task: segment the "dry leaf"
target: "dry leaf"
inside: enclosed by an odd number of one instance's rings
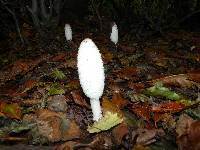
[[[116,92],[114,93],[113,94],[112,99],[112,103],[116,105],[119,109],[123,109],[125,107],[129,104],[129,101],[123,98],[120,94],[121,93]]]
[[[82,96],[80,92],[81,91],[74,90],[69,93],[72,95],[72,96],[75,103],[83,107],[90,108],[90,107]]]
[[[103,99],[102,102],[102,108],[104,113],[110,111],[108,112],[116,113],[120,116],[123,116],[123,112],[113,103],[106,97],[101,98]]]
[[[180,102],[168,102],[166,103],[160,104],[156,104],[152,105],[152,112],[163,113],[169,112],[170,113],[180,112],[182,110],[186,108],[186,105]]]
[[[0,112],[6,116],[7,117],[15,119],[21,119],[22,114],[20,106],[16,103],[13,103],[9,104],[4,102],[0,102]]]
[[[140,117],[148,122],[150,122],[151,114],[150,115],[151,111],[151,108],[148,104],[144,103],[135,103],[135,105],[134,103],[130,109],[131,111],[135,113],[138,117]]]
[[[116,143],[118,145],[122,144],[122,141],[125,136],[129,133],[128,125],[125,123],[121,123],[121,124],[115,127],[114,128],[112,131],[113,136]]]

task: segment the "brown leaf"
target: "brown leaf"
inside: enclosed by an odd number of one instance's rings
[[[167,67],[168,62],[168,58],[167,58],[165,53],[164,53],[162,49],[149,48],[145,48],[144,50],[145,52],[145,56],[146,60],[147,60],[156,65],[162,67]]]
[[[138,93],[145,89],[145,87],[144,83],[135,83],[131,81],[128,82],[128,87],[131,89],[136,93]]]
[[[190,149],[195,150],[199,150],[200,148],[200,140],[199,142],[200,136],[200,122],[199,120],[197,121],[194,120],[188,116],[184,114],[185,115],[181,115],[177,123],[176,128],[177,138],[176,136],[176,141],[179,149],[182,150]]]
[[[112,131],[113,136],[117,145],[123,144],[122,143],[122,141],[125,136],[129,133],[128,126],[126,123],[121,123],[121,124],[115,127]]]
[[[50,142],[56,142],[61,140],[62,138],[62,133],[60,129],[60,126],[62,122],[62,118],[64,117],[64,114],[59,113],[55,113],[55,112],[43,109],[44,110],[39,110],[37,113],[38,117],[36,121],[37,122],[38,132],[42,137],[46,137]]]
[[[3,85],[6,81],[16,79],[14,78],[18,75],[23,75],[33,69],[40,63],[43,61],[45,61],[49,59],[49,55],[42,55],[42,56],[34,60],[28,59],[20,59],[13,63],[13,64],[6,66],[6,69],[1,71],[0,72],[0,85]]]
[[[28,95],[25,93],[21,93],[19,89],[18,91],[19,86],[17,84],[13,83],[9,83],[1,87],[0,94],[0,96],[5,96],[11,98],[15,98],[15,99],[20,97]]]
[[[77,62],[76,58],[71,58],[67,60],[66,61],[66,62],[62,64],[66,67],[64,68],[70,68],[77,69]]]
[[[123,112],[114,104],[106,97],[104,96],[102,99],[102,105],[103,111],[104,113],[108,111],[111,112],[116,113],[120,116],[123,116]]]
[[[98,150],[103,149],[101,150],[106,149],[111,149],[111,148],[113,145],[111,137],[111,135],[104,133],[100,133],[102,134],[96,134],[96,135],[92,142],[88,144],[90,148],[91,147],[93,149],[100,149]]]
[[[185,114],[182,114],[179,118],[178,122],[177,120],[176,128],[177,138],[179,138],[184,135],[188,134],[188,129],[194,121],[192,118]]]
[[[75,138],[79,138],[81,133],[79,127],[75,122],[76,121],[67,119],[65,113],[58,112],[54,112],[49,110],[43,109],[40,110],[36,112],[37,116],[36,120],[35,118],[37,124],[38,130],[39,133],[36,133],[43,137],[45,137],[51,142],[57,142],[61,140],[67,141],[65,140],[71,140]]]
[[[33,79],[28,79],[30,80],[25,81],[25,83],[22,83],[24,84],[20,86],[20,92],[21,90],[23,94],[24,93],[29,90],[30,90],[36,86],[40,85],[39,84],[38,81]]]
[[[141,70],[139,68],[135,67],[126,67],[124,68],[123,68],[117,71],[116,72],[117,77],[123,79],[130,80],[134,81],[139,80],[139,75]]]
[[[187,74],[180,74],[178,75],[174,75],[161,78],[151,81],[153,84],[154,84],[159,81],[163,82],[165,85],[174,86],[182,87],[184,88],[188,88],[197,83],[194,82],[192,81],[191,80]]]
[[[66,55],[66,53],[59,53],[49,59],[52,61],[55,62],[61,61],[65,61]]]
[[[80,138],[80,129],[78,125],[76,124],[74,120],[70,121],[67,125],[67,126],[66,128],[66,124],[63,123],[62,126],[62,140],[66,141],[78,138]]]
[[[160,121],[161,121],[166,124],[168,128],[174,128],[175,126],[175,120],[172,115],[171,113],[154,113],[153,119],[155,123],[155,127],[157,127],[157,123]]]
[[[198,71],[190,73],[188,73],[189,77],[189,79],[195,82],[196,82],[200,83],[200,71],[198,69]]]
[[[112,61],[113,57],[113,54],[105,48],[100,50],[104,52],[102,52],[102,57],[104,64],[106,64]]]
[[[166,102],[168,103],[156,104],[152,105],[152,112],[163,113],[169,112],[172,113],[179,112],[187,107],[185,106],[187,105],[182,104],[184,103],[178,102]]]
[[[120,93],[118,92],[114,92],[116,93],[113,93],[112,99],[112,103],[116,105],[119,109],[122,109],[127,106],[130,102],[122,97]]]
[[[56,146],[54,150],[74,150],[74,147],[80,143],[73,141],[68,141],[63,144]]]
[[[136,144],[139,144],[144,146],[145,145],[146,145],[156,142],[157,137],[161,137],[165,135],[165,133],[163,129],[150,129],[138,128],[138,129],[132,132],[132,139],[136,138]]]
[[[81,106],[88,108],[90,108],[90,107],[82,96],[80,91],[74,90],[69,93],[72,95],[72,96],[75,103]]]
[[[65,112],[67,109],[67,105],[66,100],[64,95],[52,95],[54,96],[49,96],[47,100],[48,102],[47,106],[48,108],[49,109],[53,111],[60,112]]]
[[[0,112],[6,116],[7,117],[15,119],[21,119],[22,114],[20,106],[16,103],[13,103],[9,104],[4,102],[0,102]]]
[[[151,108],[148,104],[144,103],[135,103],[135,105],[134,103],[130,109],[131,111],[135,113],[138,117],[140,117],[148,122],[150,122],[151,115],[150,114]]]

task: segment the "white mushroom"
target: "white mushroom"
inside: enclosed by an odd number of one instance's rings
[[[78,58],[77,62],[79,78],[82,89],[86,96],[90,98],[90,102],[93,115],[93,119],[94,121],[98,121],[102,116],[102,113],[99,98],[102,96],[104,88],[104,82],[105,78],[104,71],[103,63],[100,52],[95,44],[91,39],[87,38],[81,42],[78,52]]]
[[[116,24],[117,23],[113,23],[112,29],[110,37],[110,40],[115,44],[117,44],[118,40],[118,28]]]
[[[72,30],[70,24],[65,24],[65,29],[64,27],[65,31],[65,36],[67,41],[71,41],[72,39]]]

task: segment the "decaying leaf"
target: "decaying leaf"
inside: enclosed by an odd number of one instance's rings
[[[169,89],[163,86],[164,85],[160,82],[156,82],[154,86],[147,89],[146,90],[144,93],[151,96],[162,96],[168,99],[175,100],[179,100],[183,97],[182,96],[178,94],[173,91],[172,91]]]
[[[186,115],[181,115],[177,123],[176,128],[177,138],[176,136],[176,141],[180,150],[192,149],[193,150],[199,150],[200,148],[200,140],[199,142],[200,134],[200,121],[198,120],[194,120],[188,116]]]
[[[113,136],[117,145],[120,145],[122,143],[123,139],[129,132],[128,125],[125,123],[121,123],[121,124],[115,127],[114,128],[112,131]]]
[[[180,87],[187,88],[191,87],[192,85],[196,85],[198,84],[193,81],[192,82],[192,78],[194,81],[198,75],[194,74],[177,74],[179,75],[175,75],[163,77],[155,80],[150,81],[155,84],[155,83],[160,82],[161,82],[166,85],[172,86],[176,86]]]
[[[66,100],[64,95],[52,95],[54,96],[49,96],[47,100],[47,105],[48,109],[52,110],[53,111],[59,112],[63,112],[67,111],[67,107]]]
[[[107,111],[104,115],[99,121],[95,122],[94,123],[92,126],[88,127],[87,131],[90,133],[97,133],[103,131],[108,130],[115,126],[119,124],[123,121],[123,118],[119,117],[117,113],[113,113],[108,111],[108,113]]]
[[[3,102],[0,102],[0,110],[1,114],[7,117],[17,119],[21,119],[21,117],[22,115],[20,106],[16,103],[11,103],[11,104]]]
[[[55,150],[75,150],[73,149],[77,146],[75,145],[79,145],[79,143],[74,141],[68,141],[60,145],[57,145],[55,148]]]
[[[133,131],[132,134],[132,139],[136,138],[136,144],[144,145],[148,145],[152,143],[156,142],[157,138],[157,137],[161,137],[165,135],[165,133],[163,129],[150,129],[138,128],[138,129]]]
[[[40,86],[38,85],[42,85],[43,84],[37,81],[38,80],[31,79],[29,80],[27,80],[23,85],[22,84],[20,88],[22,92],[23,93],[24,93],[34,88],[35,87]]]
[[[166,103],[160,104],[156,104],[152,106],[152,112],[162,113],[171,112],[169,113],[179,112],[185,108],[186,108],[186,105],[180,102],[168,102]]]
[[[75,103],[83,107],[90,108],[90,107],[87,103],[86,101],[81,95],[80,91],[74,90],[69,93],[72,95],[72,96]]]
[[[45,109],[40,109],[40,110],[36,112],[37,116],[33,117],[33,119],[29,121],[34,122],[37,124],[37,128],[36,128],[32,130],[33,142],[36,143],[41,142],[39,143],[51,142],[55,142],[63,140],[65,141],[66,140],[77,138],[80,136],[80,130],[79,128],[74,121],[67,119],[65,113],[59,112],[55,112]]]
[[[128,67],[121,69],[118,71],[116,71],[116,74],[119,78],[124,79],[135,81],[139,80],[139,75],[141,70],[139,69],[141,68],[133,67]]]
[[[151,109],[150,105],[149,105],[146,103],[142,104],[144,103],[137,103],[133,104],[131,108],[130,108],[132,112],[136,113],[135,114],[148,122],[150,121],[151,115]]]
[[[129,101],[123,98],[121,94],[118,92],[114,92],[116,93],[113,93],[112,99],[112,103],[116,105],[119,109],[122,109],[129,104]]]
[[[123,112],[116,106],[118,105],[116,105],[109,100],[105,95],[102,99],[104,99],[102,101],[102,105],[103,111],[104,113],[108,111],[113,113],[117,113],[121,118],[123,116]]]

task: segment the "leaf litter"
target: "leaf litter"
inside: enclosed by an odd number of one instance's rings
[[[173,33],[166,35],[166,39],[160,39],[145,41],[141,44],[140,42],[130,45],[127,41],[120,42],[117,48],[112,48],[111,42],[102,34],[95,36],[91,33],[86,34],[90,37],[94,39],[102,54],[106,75],[106,84],[101,103],[104,117],[97,122],[92,122],[92,114],[88,98],[82,92],[78,78],[77,69],[77,46],[84,38],[77,33],[75,37],[76,42],[68,44],[67,48],[56,47],[57,52],[42,54],[38,57],[26,58],[21,58],[3,67],[0,71],[0,115],[1,119],[0,128],[0,139],[2,143],[13,143],[17,144],[26,142],[28,144],[55,146],[55,150],[68,149],[124,149],[143,150],[172,149],[199,149],[199,131],[200,123],[199,90],[200,88],[199,53],[194,46],[191,51],[187,51],[188,47],[184,45],[180,48],[186,51],[181,51],[177,44],[173,45],[173,41],[177,38]],[[195,46],[199,48],[199,38],[193,40]]]

